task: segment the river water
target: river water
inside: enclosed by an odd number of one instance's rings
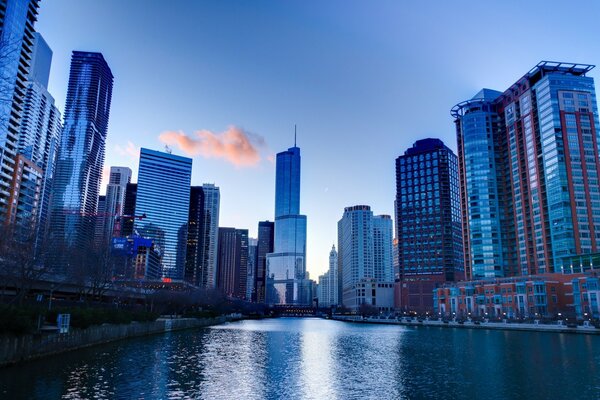
[[[570,334],[499,331],[358,324],[318,319],[281,318],[268,320],[235,322],[209,328],[176,332],[122,341],[33,361],[0,370],[0,399],[379,399],[600,399],[600,337]]]

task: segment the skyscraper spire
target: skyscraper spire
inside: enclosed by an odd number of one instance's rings
[[[296,124],[294,126],[294,147],[296,147],[296,139],[297,135]]]

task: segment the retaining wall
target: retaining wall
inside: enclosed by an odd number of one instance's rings
[[[197,319],[193,318],[169,319],[159,319],[153,322],[133,322],[129,324],[105,324],[84,329],[71,329],[68,334],[51,333],[47,334],[35,334],[19,336],[0,336],[0,367],[22,361],[44,356],[63,352],[118,340],[171,331],[209,326],[223,323],[228,319],[224,316],[214,318]]]

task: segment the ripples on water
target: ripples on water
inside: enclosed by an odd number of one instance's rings
[[[0,399],[341,399],[454,399],[561,398],[600,399],[600,337],[543,333],[513,332],[352,324],[318,319],[275,319],[259,321],[242,321],[199,330],[171,333],[124,341],[47,358],[0,370]]]

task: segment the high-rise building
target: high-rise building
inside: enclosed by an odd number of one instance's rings
[[[109,179],[106,190],[106,200],[104,208],[98,207],[98,214],[103,213],[103,222],[100,228],[102,233],[100,239],[103,244],[108,243],[115,234],[115,224],[119,218],[123,215],[125,198],[127,187],[131,180],[132,170],[127,167],[122,167],[114,166],[110,168]]]
[[[373,225],[373,241],[374,251],[373,255],[374,263],[374,277],[377,281],[384,282],[393,282],[394,278],[393,273],[393,262],[392,258],[393,250],[393,224],[390,215],[379,215],[373,217],[372,221]]]
[[[106,208],[106,195],[100,195],[98,199],[98,209],[99,211],[96,216],[95,232],[94,237],[94,242],[98,246],[107,244],[103,241],[106,239],[104,229],[107,217],[104,211]]]
[[[35,229],[39,210],[39,201],[42,187],[43,171],[34,163],[19,153],[15,159],[16,160],[11,187],[12,185],[7,212],[8,222],[20,226],[29,230],[28,239],[36,239]],[[33,237],[29,236],[33,233]]]
[[[140,236],[153,239],[155,248],[161,254],[162,277],[178,280],[183,280],[184,274],[190,194],[192,159],[158,151],[142,148],[140,154],[137,189],[134,215],[139,216],[145,215],[145,219],[134,219],[134,231],[138,232]]]
[[[0,75],[0,221],[6,220],[9,198],[14,191],[11,187],[15,173],[18,150],[18,139],[23,109],[23,104],[26,92],[26,82],[33,50],[34,38],[34,24],[37,18],[38,0],[0,0],[0,71],[3,71]]]
[[[48,226],[50,199],[61,130],[60,113],[54,104],[54,98],[48,93],[47,88],[52,57],[52,51],[39,33],[34,33],[35,38],[31,68],[27,78],[23,108],[23,112],[19,131],[18,150],[22,155],[40,169],[43,175],[37,201],[37,217],[35,223],[35,227],[38,243],[45,239]],[[20,190],[21,186],[12,186],[15,191]],[[22,197],[25,193],[21,193],[18,197]]]
[[[235,297],[241,299],[246,299],[247,274],[248,258],[248,229],[224,228],[220,227],[218,231],[218,275],[217,286],[227,297]]]
[[[572,258],[577,255],[599,253],[600,199],[598,142],[599,120],[593,79],[585,75],[595,66],[590,65],[542,61],[503,93],[484,89],[471,99],[456,105],[452,110],[457,130],[459,165],[461,172],[461,197],[463,212],[463,237],[467,275],[470,279],[570,271]]]
[[[392,308],[394,304],[375,304],[377,296],[365,296],[361,291],[364,287],[374,285],[374,290],[381,288],[387,290],[393,288],[392,271],[392,226],[391,219],[388,215],[374,216],[369,205],[357,205],[344,208],[344,213],[338,224],[338,297],[341,297],[341,304],[355,310],[367,300],[369,305],[385,309]]]
[[[134,232],[134,218],[132,218],[135,214],[136,201],[137,197],[137,183],[128,183],[126,186],[124,204],[123,213],[124,217],[118,219],[118,227],[120,231],[120,235],[115,232],[116,236],[125,237],[132,235]]]
[[[319,303],[319,307],[330,307],[338,304],[338,281],[337,276],[338,260],[337,251],[333,245],[329,255],[329,268],[327,272],[319,277],[317,295]]]
[[[266,291],[266,303],[271,304],[302,304],[307,305],[311,302],[306,272],[306,216],[300,214],[300,177],[301,165],[300,148],[295,146],[277,154],[276,163],[275,223],[274,244],[274,252],[267,255],[267,264],[266,281],[268,287]]]
[[[94,237],[95,223],[97,212],[99,192],[104,162],[106,140],[113,85],[113,74],[101,53],[74,51],[72,55],[63,129],[52,191],[51,216],[51,234],[54,240],[60,240],[70,247],[87,245]]]
[[[205,288],[216,288],[218,227],[220,196],[219,188],[210,183],[202,186],[191,186],[190,196],[188,230],[187,248],[185,274],[185,280],[197,286]]]
[[[268,254],[273,252],[274,238],[274,222],[268,221],[260,221],[258,225],[258,237],[256,263],[255,284],[256,302],[261,303],[265,302],[266,267],[267,255]]]
[[[255,238],[248,238],[248,254],[247,271],[246,294],[246,299],[249,301],[256,302],[256,295],[255,291],[256,283],[256,272],[257,252],[257,248],[258,240]]]
[[[457,156],[439,139],[424,139],[418,141],[401,156],[396,159],[396,228],[399,275],[397,307],[404,310],[423,312],[433,312],[433,290],[438,284],[464,278]]]

